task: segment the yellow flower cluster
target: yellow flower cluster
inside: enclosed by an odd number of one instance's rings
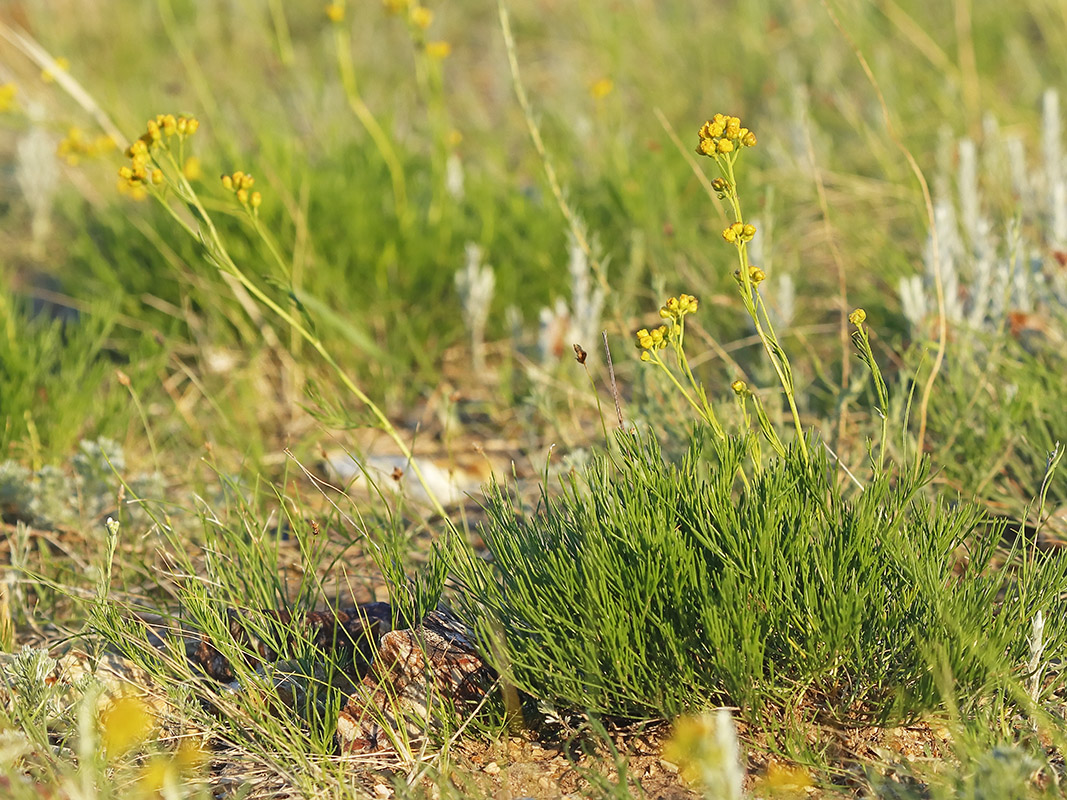
[[[56,154],[70,165],[75,165],[83,158],[93,158],[104,154],[116,146],[111,136],[99,135],[90,139],[79,127],[71,127],[68,131],[66,137],[58,143]]]
[[[858,327],[866,320],[866,314],[865,310],[861,308],[857,308],[849,314],[848,320],[854,325]]]
[[[755,134],[747,128],[742,127],[739,118],[716,113],[713,118],[702,125],[699,131],[699,143],[696,153],[712,157],[733,152],[742,147],[754,147],[757,141]]]
[[[223,175],[221,181],[224,188],[236,195],[237,199],[243,206],[249,207],[256,212],[262,203],[262,197],[259,191],[249,192],[255,181],[252,175],[239,170],[230,175]]]
[[[662,325],[652,330],[642,329],[636,332],[637,347],[642,351],[640,360],[647,361],[652,360],[650,352],[662,349],[675,338],[678,333],[683,318],[688,314],[695,313],[700,305],[695,297],[683,293],[676,297],[669,297],[659,311],[660,317],[668,321],[669,325]]]
[[[164,175],[159,168],[150,169],[151,151],[161,146],[167,147],[171,138],[177,136],[182,140],[198,131],[199,121],[194,117],[167,115],[159,115],[148,121],[145,132],[126,150],[126,156],[131,159],[131,165],[120,168],[119,176],[130,188],[137,188],[150,182],[157,185],[163,183]]]
[[[696,298],[690,295],[682,293],[677,297],[669,297],[661,308],[659,312],[661,318],[665,319],[669,319],[676,322],[687,314],[694,313],[698,310],[699,305]]]
[[[753,285],[757,285],[764,281],[767,277],[765,271],[756,266],[750,266],[748,270],[749,280]],[[734,277],[740,284],[742,281],[742,274],[740,270],[734,270]]]
[[[666,325],[662,325],[652,330],[641,329],[636,332],[637,346],[642,351],[641,358],[644,362],[650,360],[649,351],[653,351],[661,349],[667,346],[671,336],[671,331]]]
[[[732,243],[746,243],[752,240],[756,232],[756,227],[751,224],[744,224],[740,222],[735,222],[722,232],[722,236],[725,241]]]

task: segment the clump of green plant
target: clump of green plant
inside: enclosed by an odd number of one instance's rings
[[[937,706],[942,696],[930,664],[942,664],[965,690],[992,690],[1026,664],[1031,621],[1038,611],[1050,609],[1067,574],[1067,558],[1015,550],[1008,559],[1016,568],[990,570],[1002,533],[971,506],[927,502],[918,491],[922,481],[878,475],[856,498],[847,501],[831,479],[832,467],[819,449],[805,462],[795,446],[765,467],[738,496],[731,479],[747,456],[745,439],[697,436],[680,464],[666,463],[652,437],[621,436],[618,459],[596,458],[587,472],[565,484],[559,498],[544,493],[538,515],[524,519],[518,499],[498,487],[490,496],[482,535],[493,557],[489,563],[470,557],[457,561],[467,608],[486,637],[498,636],[503,654],[498,665],[522,689],[560,705],[576,705],[604,714],[635,718],[669,716],[717,702],[740,706],[751,719],[782,709],[808,708],[819,717],[847,722],[898,721]],[[1046,658],[1064,652],[1067,632],[1059,621],[1046,631]]]

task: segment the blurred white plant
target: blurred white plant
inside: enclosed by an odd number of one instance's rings
[[[455,153],[451,153],[448,157],[446,163],[445,186],[448,193],[454,200],[459,201],[463,199],[465,192],[465,178],[461,158]]]
[[[720,708],[697,716],[683,717],[676,720],[672,734],[664,748],[664,757],[679,766],[684,777],[702,790],[705,797],[711,800],[742,800],[744,769],[733,716],[730,709]]]
[[[597,340],[606,294],[601,287],[593,287],[592,272],[587,255],[572,233],[569,237],[569,254],[568,269],[571,285],[571,301],[569,306],[562,298],[557,299],[553,307],[540,309],[540,328],[538,341],[540,358],[543,364],[558,360],[576,344],[584,346],[593,358],[596,349],[589,344]]]
[[[1048,89],[1043,98],[1042,163],[1037,169],[1029,169],[1021,139],[1002,136],[995,118],[987,116],[983,123],[985,145],[982,153],[974,141],[966,138],[957,142],[956,202],[950,196],[948,178],[943,172],[934,182],[939,196],[934,205],[934,227],[939,245],[935,259],[932,234],[925,249],[923,274],[900,279],[899,290],[902,309],[914,332],[925,337],[931,330],[930,319],[937,311],[935,277],[940,276],[944,292],[945,314],[950,326],[995,331],[1009,321],[1014,332],[1037,324],[1029,321],[1034,313],[1060,307],[1067,301],[1067,275],[1062,268],[1067,244],[1067,188],[1061,143],[1062,131],[1058,94]],[[1016,203],[1016,218],[997,229],[983,208],[982,178],[988,183],[1009,180]]]
[[[54,199],[58,189],[59,169],[56,153],[56,142],[45,126],[43,106],[32,102],[26,109],[30,125],[17,142],[16,159],[16,178],[30,211],[31,221],[30,225],[32,254],[38,259],[44,255],[45,244],[51,230]]]
[[[485,331],[490,307],[495,287],[495,274],[491,266],[483,263],[482,249],[476,244],[468,243],[465,248],[466,260],[465,267],[455,274],[456,287],[462,303],[464,321],[471,338],[472,364],[475,373],[482,376],[485,371]]]

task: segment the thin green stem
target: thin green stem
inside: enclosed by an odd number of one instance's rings
[[[271,311],[308,343],[331,368],[348,391],[367,407],[381,428],[397,446],[425,491],[435,511],[443,517],[449,516],[428,483],[410,449],[383,411],[355,382],[327,350],[321,340],[288,311],[267,294],[240,269],[230,256],[214,223],[191,185],[179,169],[173,176],[178,194],[194,211],[199,223],[199,231],[195,230],[179,216],[161,192],[153,192],[156,198],[185,231],[204,245],[218,268],[230,274],[262,305]],[[278,253],[274,256],[283,264]]]
[[[353,61],[351,56],[350,43],[347,32],[341,25],[335,25],[335,40],[338,68],[347,100],[351,109],[373,140],[389,171],[393,189],[396,211],[402,227],[407,227],[409,219],[405,180],[402,166],[389,139],[360,94]]]
[[[740,268],[739,273],[739,287],[743,302],[785,393],[796,430],[799,449],[805,462],[809,461],[809,456],[802,423],[795,399],[791,368],[776,336],[757,288],[750,278],[746,244],[739,237],[736,243]],[[739,151],[716,158],[721,172],[729,187],[728,198],[737,222],[743,223],[744,219],[737,190],[734,166]],[[760,308],[767,323],[765,328],[760,318]]]

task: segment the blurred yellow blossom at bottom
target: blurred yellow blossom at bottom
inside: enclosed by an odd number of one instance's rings
[[[722,708],[701,715],[680,718],[675,722],[671,737],[664,746],[663,757],[670,762],[677,764],[683,777],[703,790],[706,797],[727,800],[741,800],[744,771],[741,764],[739,748],[733,718],[729,709]]]
[[[812,777],[808,770],[801,766],[772,761],[768,764],[765,774],[757,779],[753,788],[753,793],[758,796],[783,800],[790,798],[803,798],[808,796],[807,790],[813,786]]]
[[[133,695],[124,695],[113,700],[100,712],[99,723],[101,741],[108,758],[113,758],[123,755],[144,742],[152,733],[156,725],[156,718],[143,698]]]

